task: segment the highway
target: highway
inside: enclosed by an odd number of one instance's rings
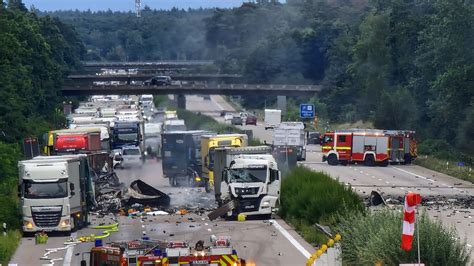
[[[211,234],[231,236],[239,257],[253,261],[258,265],[304,265],[308,253],[315,250],[283,221],[278,218],[274,221],[250,220],[244,222],[230,221],[208,221],[205,210],[215,207],[213,196],[204,192],[199,188],[180,188],[170,187],[167,180],[162,177],[161,163],[150,159],[142,169],[132,169],[118,170],[120,181],[128,184],[138,178],[171,195],[172,213],[182,207],[190,212],[185,215],[174,214],[148,217],[146,219],[109,215],[102,217],[93,216],[91,220],[93,224],[112,223],[116,218],[120,224],[119,231],[105,241],[138,239],[145,235],[152,239],[171,240],[186,240],[193,244],[198,240],[204,240],[208,245]],[[474,193],[474,185],[415,165],[404,166],[368,167],[358,165],[338,166],[331,166],[321,162],[320,146],[316,145],[308,145],[308,160],[302,164],[317,171],[324,171],[344,184],[351,185],[356,192],[365,198],[374,190],[379,191],[389,203],[395,203],[395,208],[399,208],[402,195],[409,190],[416,191],[425,197],[429,196],[431,202],[422,207],[432,217],[439,219],[445,224],[456,228],[461,239],[466,239],[468,247],[474,245],[474,218],[472,198]],[[56,235],[50,237],[47,245],[35,245],[33,238],[23,238],[18,249],[11,262],[20,265],[40,265],[49,261],[40,259],[46,248],[60,248],[68,238]],[[220,110],[234,110],[221,96],[211,96],[210,101],[198,96],[186,96],[186,105],[189,110],[210,115],[220,122],[224,119],[218,115]],[[84,243],[52,254],[48,257],[63,259],[53,265],[78,265],[83,255],[88,258],[87,252],[94,244]],[[243,126],[242,128],[254,130],[254,137],[271,143],[271,130],[265,130],[261,124],[255,126]],[[77,235],[101,234],[96,230],[88,228],[77,231]],[[466,206],[464,199],[472,200]]]

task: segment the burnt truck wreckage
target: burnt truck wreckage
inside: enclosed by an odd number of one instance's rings
[[[97,205],[94,211],[105,213],[118,213],[121,209],[130,207],[136,204],[157,208],[167,208],[170,204],[170,197],[166,194],[159,190],[154,188],[140,179],[133,181],[128,188],[122,182],[121,184],[115,172],[100,176],[95,183],[95,190]]]

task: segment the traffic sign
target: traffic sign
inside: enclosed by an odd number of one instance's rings
[[[315,114],[315,109],[313,104],[300,104],[300,117],[303,118],[314,118]]]

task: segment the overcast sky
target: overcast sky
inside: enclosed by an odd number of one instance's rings
[[[38,9],[43,11],[66,10],[73,10],[77,9],[81,10],[85,10],[89,9],[93,11],[110,9],[114,11],[134,11],[135,7],[135,0],[23,0],[23,2],[28,9],[32,4]],[[201,7],[205,8],[210,7],[214,7],[227,8],[239,6],[242,4],[243,0],[142,0],[142,8],[146,5],[153,9],[171,9],[172,7],[185,8],[197,8]]]

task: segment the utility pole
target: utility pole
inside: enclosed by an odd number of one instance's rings
[[[135,0],[136,16],[137,17],[141,17],[141,0]]]

